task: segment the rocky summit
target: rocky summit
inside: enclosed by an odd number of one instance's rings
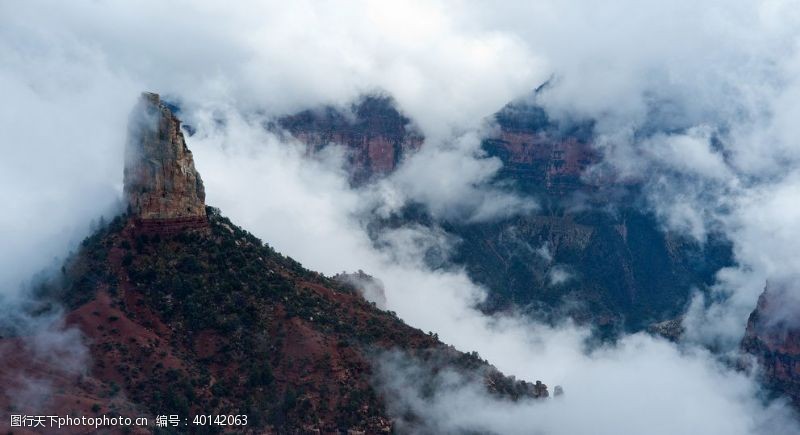
[[[128,212],[137,219],[139,225],[152,231],[169,232],[179,231],[184,228],[201,228],[207,226],[204,186],[201,177],[195,168],[192,154],[185,143],[180,121],[161,100],[158,94],[144,92],[130,117],[124,175],[124,193],[128,206]]]
[[[588,121],[580,122],[557,122],[549,118],[543,108],[524,100],[509,103],[492,117],[498,128],[484,140],[483,147],[489,155],[496,156],[502,160],[501,176],[509,178],[541,194],[564,196],[579,190],[590,190],[595,186],[587,185],[581,178],[589,166],[599,162],[599,155],[591,146],[593,123]]]
[[[505,376],[475,353],[463,353],[439,341],[437,336],[407,325],[393,313],[365,300],[356,284],[368,281],[368,275],[359,272],[357,282],[324,276],[279,253],[205,204],[203,186],[180,130],[180,122],[155,94],[145,94],[132,115],[124,178],[129,210],[99,227],[66,262],[59,273],[38,285],[28,315],[35,319],[43,313],[64,312],[64,328],[75,332],[74,370],[63,369],[67,357],[41,358],[24,331],[0,331],[0,384],[12,387],[0,391],[0,407],[29,415],[54,411],[89,416],[115,415],[140,416],[176,415],[191,422],[196,415],[246,415],[247,426],[221,428],[186,426],[176,432],[219,433],[337,434],[342,433],[419,433],[420,421],[411,410],[390,406],[393,393],[380,379],[382,358],[391,353],[426,368],[424,383],[435,385],[440,372],[452,374],[502,400],[517,401],[547,398],[547,387],[540,382],[530,383]],[[30,384],[53,386],[35,396],[16,394]],[[98,433],[92,428],[72,433]]]

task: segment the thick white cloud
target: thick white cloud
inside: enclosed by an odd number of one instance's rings
[[[34,2],[4,7],[3,19],[8,37],[23,40],[33,35],[67,39],[95,50],[115,71],[137,78],[146,86],[164,93],[173,93],[195,102],[235,100],[238,104],[283,113],[325,102],[341,102],[376,88],[386,89],[418,120],[428,136],[440,136],[473,123],[545,78],[534,56],[523,49],[521,41],[511,33],[478,30],[473,23],[455,19],[453,3],[414,1],[393,3],[353,0],[325,3],[300,0],[296,2],[252,1],[230,7],[212,2],[181,2],[166,4],[156,1],[133,4],[105,2],[81,2],[67,5],[56,2]],[[39,49],[35,40],[19,48]]]
[[[4,205],[0,220],[0,285],[4,292],[13,291],[17,283],[66,253],[67,242],[76,243],[89,229],[89,222],[104,213],[107,217],[116,212],[113,206],[118,199],[121,184],[122,150],[128,115],[136,98],[136,85],[109,72],[108,66],[95,52],[79,45],[45,44],[28,48],[26,40],[20,49],[14,40],[0,39],[0,56],[5,60],[0,67],[0,92],[6,101],[0,110],[0,192]]]
[[[491,220],[529,212],[538,207],[532,198],[523,198],[509,192],[501,186],[493,186],[492,181],[502,164],[497,157],[487,157],[481,147],[481,139],[486,133],[484,129],[470,130],[455,139],[442,143],[429,140],[422,149],[410,157],[389,177],[372,188],[382,197],[378,212],[389,215],[410,200],[424,204],[435,219],[464,220],[471,222]]]
[[[521,41],[511,33],[482,30],[452,14],[454,6],[445,2],[374,3],[353,0],[333,3],[299,2],[249,2],[232,8],[211,2],[139,3],[31,1],[18,4],[0,3],[0,78],[4,98],[0,131],[2,192],[12,212],[3,215],[0,260],[15,261],[16,267],[1,270],[0,285],[9,286],[48,263],[41,253],[62,254],[67,243],[85,234],[89,216],[107,213],[119,190],[124,126],[131,106],[140,90],[157,91],[181,101],[187,107],[231,105],[241,110],[280,114],[324,103],[343,104],[363,92],[386,89],[417,122],[432,141],[444,142],[452,131],[463,132],[515,96],[537,85],[544,77],[533,55],[522,48]],[[474,159],[472,149],[462,155],[445,150],[435,156],[471,168],[466,174],[453,168],[452,185],[484,196],[479,200],[470,199],[463,213],[479,218],[492,216],[495,208],[507,210],[521,204],[510,197],[488,195],[469,185],[483,181],[497,168],[497,161]],[[403,200],[409,195],[426,195],[434,203],[448,194],[442,185],[434,193],[407,183],[398,192]]]

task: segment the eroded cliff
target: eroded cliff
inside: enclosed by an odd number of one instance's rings
[[[145,228],[167,232],[189,227],[207,227],[204,185],[195,167],[192,154],[186,144],[180,125],[180,121],[162,101],[158,94],[144,93],[131,115],[126,146],[126,157],[124,175],[124,191],[129,213]]]

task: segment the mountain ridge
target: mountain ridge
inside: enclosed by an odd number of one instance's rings
[[[142,416],[177,415],[187,418],[197,414],[246,415],[249,424],[234,431],[266,433],[363,433],[414,432],[417,423],[412,415],[390,415],[386,405],[387,398],[373,376],[380,353],[392,351],[432,364],[434,370],[457,370],[469,382],[479,383],[499,400],[523,400],[548,397],[547,386],[508,378],[474,353],[463,353],[439,341],[437,337],[407,325],[393,313],[379,309],[365,300],[354,286],[306,269],[291,258],[282,255],[205,204],[202,185],[182,136],[175,133],[180,121],[154,94],[146,94],[135,111],[146,110],[163,118],[131,129],[128,145],[146,151],[126,162],[126,181],[135,180],[136,189],[126,185],[128,211],[115,217],[82,242],[80,250],[66,261],[60,273],[37,286],[29,313],[32,318],[64,309],[63,323],[55,330],[77,330],[87,354],[75,362],[76,371],[58,371],[64,362],[35,356],[36,349],[24,347],[26,335],[1,336],[0,378],[24,386],[24,379],[39,379],[53,387],[35,403],[21,403],[9,389],[0,392],[0,406],[25,413],[57,409],[65,414]],[[181,426],[165,432],[217,433],[226,428],[207,426]],[[23,365],[13,358],[22,353],[38,363]]]

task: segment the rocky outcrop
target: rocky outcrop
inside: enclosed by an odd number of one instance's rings
[[[654,335],[660,336],[672,342],[679,342],[685,333],[685,328],[683,325],[683,317],[678,317],[678,318],[667,320],[652,324],[647,328],[647,332]]]
[[[345,147],[347,151],[347,166],[352,184],[359,185],[392,172],[404,158],[422,146],[423,136],[397,108],[393,99],[383,95],[367,95],[343,110],[328,106],[304,111],[279,119],[277,125],[308,146],[311,154],[333,144]],[[588,123],[561,124],[550,121],[541,107],[521,102],[507,104],[493,119],[499,127],[496,133],[484,140],[483,147],[488,153],[501,159],[504,163],[501,174],[531,185],[542,186],[550,193],[562,195],[587,186],[581,182],[581,175],[588,166],[598,161],[598,156],[592,150],[590,143],[592,125]]]
[[[582,322],[592,322],[611,335],[622,327],[640,331],[652,324],[675,318],[684,310],[693,288],[704,289],[713,282],[716,270],[731,263],[730,243],[714,235],[703,245],[686,237],[665,233],[656,218],[639,202],[638,185],[618,181],[604,171],[588,171],[602,159],[593,147],[594,125],[591,120],[551,119],[543,108],[536,105],[536,94],[508,104],[490,119],[496,126],[481,144],[488,155],[500,159],[503,164],[494,181],[519,194],[535,197],[542,206],[537,212],[489,222],[449,222],[445,229],[459,240],[452,252],[452,260],[465,268],[472,279],[491,290],[483,307],[488,311],[509,309],[512,305],[532,307],[537,314],[549,313],[558,318],[569,315]],[[350,118],[334,110],[305,112],[283,120],[283,127],[310,144],[342,143],[352,152],[351,171],[356,180],[370,180],[392,170],[399,160],[391,160],[391,164],[382,166],[369,159],[368,147],[354,138],[390,138],[397,144],[409,143],[408,129],[410,124],[384,101],[367,99],[368,103],[355,104]],[[430,220],[417,210],[405,209],[403,216],[378,223],[382,225],[430,224]],[[680,333],[674,322],[662,331],[675,340]],[[401,157],[414,147],[397,148]],[[552,279],[558,275],[567,277],[557,282]]]
[[[379,309],[386,309],[387,303],[384,285],[382,281],[360,270],[354,273],[349,273],[343,272],[332,277],[334,281],[344,285],[350,286],[363,296],[368,301],[375,304]]]
[[[588,186],[581,181],[581,175],[590,165],[598,162],[598,156],[592,149],[590,144],[592,125],[586,122],[561,125],[550,120],[541,107],[522,102],[515,102],[507,105],[493,117],[499,128],[495,134],[485,139],[483,146],[489,154],[499,158],[504,162],[502,174],[524,184],[539,186],[539,190],[552,194],[563,195]]]
[[[280,119],[277,125],[308,146],[310,153],[315,153],[330,145],[340,145],[347,149],[347,166],[352,184],[359,185],[371,179],[385,175],[393,171],[405,156],[418,149],[422,145],[423,137],[407,117],[398,111],[392,98],[381,95],[367,95],[345,110],[329,107],[307,110]]]
[[[280,119],[277,125],[308,146],[311,154],[333,144],[345,147],[347,151],[347,166],[352,184],[358,185],[393,172],[404,157],[422,147],[423,136],[396,107],[393,98],[382,95],[367,95],[345,110],[329,107],[306,110]],[[580,188],[588,188],[580,182],[583,171],[599,159],[590,146],[591,124],[582,122],[563,126],[551,121],[540,107],[524,103],[510,103],[493,117],[500,128],[495,134],[484,140],[483,146],[489,154],[500,158],[504,164],[501,174],[532,185],[543,186],[547,192],[563,195]]]
[[[62,410],[65,414],[82,410],[85,415],[121,411],[154,419],[154,415],[247,414],[247,427],[231,427],[229,433],[249,433],[395,433],[395,421],[415,416],[395,414],[387,404],[393,399],[375,381],[375,374],[385,371],[376,355],[389,352],[420,363],[432,380],[440,373],[457,373],[473,386],[485,385],[487,392],[505,400],[546,399],[547,385],[527,382],[504,375],[475,353],[463,353],[439,341],[436,335],[410,327],[391,312],[378,309],[351,287],[302,267],[219,214],[217,209],[208,208],[209,232],[203,237],[169,236],[143,236],[121,215],[84,241],[58,278],[42,284],[41,292],[48,304],[57,299],[67,308],[65,325],[80,330],[88,349],[87,367],[63,375],[19,351],[26,337],[0,337],[0,367],[0,386],[24,375],[59,389],[42,413]],[[33,408],[23,406],[11,389],[0,388],[0,407],[31,415]]]
[[[178,119],[156,94],[144,93],[130,117],[124,176],[124,193],[130,214],[144,230],[151,232],[172,232],[187,228],[207,227],[204,189],[202,180],[194,165],[192,154],[185,142]]]
[[[759,364],[764,383],[775,392],[787,395],[796,406],[800,407],[800,314],[789,314],[787,307],[795,306],[781,290],[772,289],[769,284],[759,298],[757,306],[749,317],[746,332],[742,342],[742,349],[755,357]]]

